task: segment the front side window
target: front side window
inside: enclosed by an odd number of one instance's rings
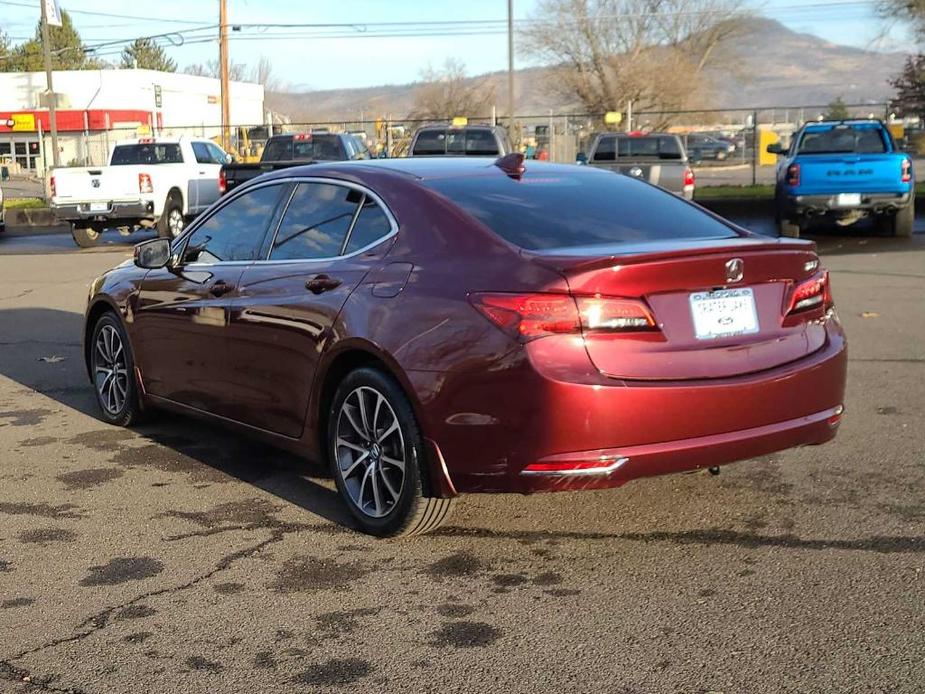
[[[227,261],[247,261],[257,259],[269,224],[275,215],[279,198],[284,184],[261,187],[244,193],[220,208],[190,235],[183,256],[185,262],[213,263]]]
[[[272,246],[270,256],[271,260],[317,259],[337,257],[340,253],[363,194],[351,188],[327,183],[301,183],[295,189]]]

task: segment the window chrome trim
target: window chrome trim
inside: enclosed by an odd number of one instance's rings
[[[363,185],[340,179],[315,176],[289,177],[273,180],[295,183],[289,200],[286,205],[286,211],[299,183],[319,183],[331,185],[337,185],[355,190],[363,194],[365,199],[371,199],[383,210],[390,225],[390,231],[364,247],[347,254],[342,253],[334,256],[315,258],[308,258],[270,259],[270,255],[280,227],[285,216],[285,211],[280,217],[273,235],[269,250],[266,258],[258,259],[250,262],[260,265],[273,264],[286,264],[316,262],[329,262],[351,258],[366,252],[392,238],[398,233],[399,225],[393,213],[380,196],[370,189]],[[345,244],[340,247],[345,248],[362,208],[362,201],[357,208],[345,238]]]

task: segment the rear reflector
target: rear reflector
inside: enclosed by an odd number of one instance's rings
[[[695,175],[693,171],[690,167],[686,167],[684,172],[683,185],[684,188],[693,188],[695,184]]]
[[[912,165],[910,159],[905,159],[902,161],[901,172],[901,182],[908,183],[912,181]]]
[[[827,418],[827,424],[833,428],[839,425],[843,415],[844,409],[842,405],[839,405],[835,410],[834,414]]]
[[[522,342],[552,334],[605,333],[616,333],[658,330],[655,320],[647,306],[639,300],[597,296],[574,296],[567,294],[541,293],[519,294],[497,293],[474,293],[469,296],[470,303],[481,313],[499,328]]]
[[[219,174],[218,183],[219,194],[224,194],[227,190],[227,178],[226,173],[224,169],[222,169]]]
[[[546,463],[537,462],[529,465],[521,471],[520,475],[555,476],[606,476],[623,466],[630,460],[625,457],[608,457],[585,461],[552,462]]]

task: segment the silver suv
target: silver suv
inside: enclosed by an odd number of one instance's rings
[[[650,133],[601,133],[594,136],[587,155],[579,154],[578,163],[587,164],[639,178],[660,186],[689,200],[693,198],[695,179],[685,148],[680,138],[675,134],[654,132]]]

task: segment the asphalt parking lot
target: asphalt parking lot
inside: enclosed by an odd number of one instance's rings
[[[101,271],[128,258],[130,240],[113,235],[113,243],[86,253],[57,235],[0,237],[0,691],[179,692],[409,691],[436,692],[921,692],[925,676],[925,235],[908,240],[828,233],[818,238],[850,344],[847,413],[838,438],[827,446],[795,450],[725,468],[720,476],[686,475],[636,481],[621,489],[577,494],[466,497],[448,527],[431,536],[398,542],[373,540],[354,531],[323,469],[212,427],[165,415],[132,430],[113,429],[100,422],[82,364],[80,334],[88,284]]]

